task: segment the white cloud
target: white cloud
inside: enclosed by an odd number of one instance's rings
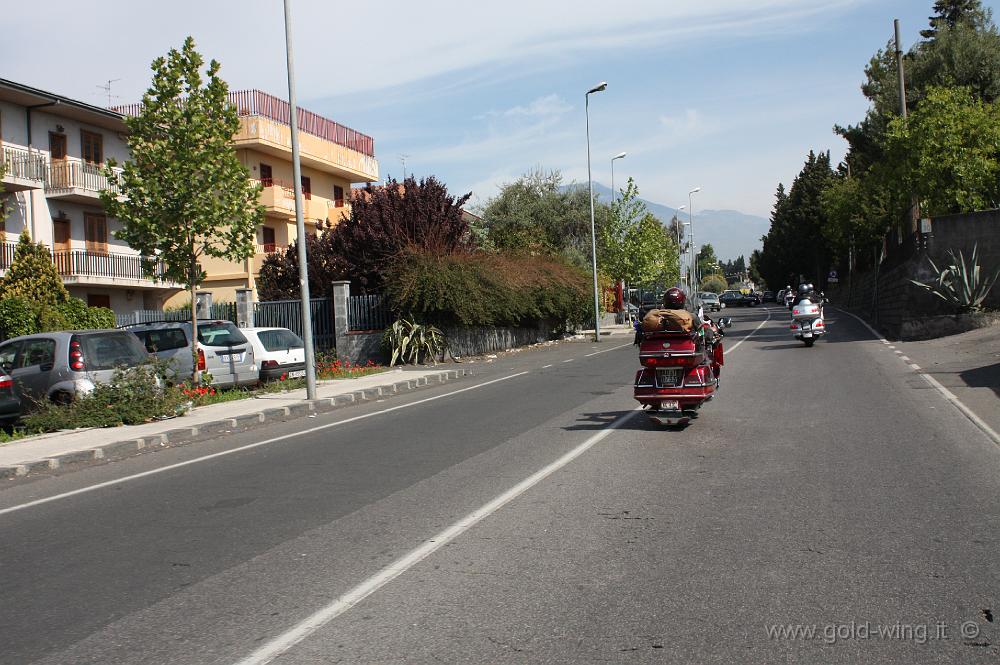
[[[573,109],[574,108],[556,94],[552,94],[536,99],[525,106],[516,106],[500,112],[492,112],[488,115],[494,116],[515,117],[559,116]]]
[[[566,65],[578,53],[633,47],[681,48],[691,37],[789,31],[806,16],[859,4],[867,0],[759,0],[749,5],[743,0],[690,0],[682,3],[659,0],[620,0],[611,12],[607,3],[589,0],[539,2],[524,0],[490,3],[432,0],[350,7],[325,0],[296,0],[293,4],[295,58],[300,95],[312,99],[367,90],[378,90],[463,70],[503,64],[534,68]],[[4,62],[4,77],[97,103],[100,82],[121,77],[116,87],[123,100],[137,99],[149,81],[148,64],[192,33],[202,52],[223,62],[223,74],[234,88],[259,87],[280,95],[286,88],[281,3],[271,0],[176,0],[166,3],[108,0],[85,6],[74,0],[47,0],[43,13],[33,3],[13,3],[4,9],[4,39],[0,44],[0,61]],[[39,35],[60,34],[59,48],[37,48]]]

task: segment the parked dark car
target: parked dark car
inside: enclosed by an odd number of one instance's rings
[[[12,376],[18,397],[39,400],[47,399],[61,403],[70,402],[75,396],[90,393],[97,383],[110,381],[116,368],[136,366],[148,360],[148,354],[139,339],[130,332],[119,330],[91,330],[41,333],[13,338],[0,345],[0,370]]]
[[[719,296],[720,303],[726,305],[727,307],[742,306],[744,303],[742,294],[738,291],[732,290],[728,290]]]
[[[753,307],[761,303],[761,300],[759,294],[753,292],[746,294],[742,294],[742,305],[744,306]]]
[[[19,397],[16,392],[13,378],[5,372],[0,371],[0,426],[9,426],[19,419],[21,414],[21,402]]]
[[[775,295],[773,291],[764,291],[762,297],[763,302],[776,302],[777,300]]]

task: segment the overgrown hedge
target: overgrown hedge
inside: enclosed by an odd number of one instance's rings
[[[456,253],[441,256],[410,250],[396,259],[386,277],[386,294],[394,310],[405,316],[410,315],[421,321],[440,325],[493,326],[531,325],[545,319],[557,325],[582,323],[591,315],[592,288],[589,276],[582,271],[552,258],[536,256]]]

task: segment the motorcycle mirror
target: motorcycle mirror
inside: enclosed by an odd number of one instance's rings
[[[723,321],[726,327],[732,327],[733,323],[731,317],[726,317]]]

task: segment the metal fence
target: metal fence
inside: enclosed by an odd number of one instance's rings
[[[254,302],[254,326],[259,327],[282,327],[290,329],[301,337],[303,333],[301,314],[301,300],[284,300],[286,301]],[[334,308],[332,300],[324,298],[311,299],[311,314],[314,344],[316,351],[327,351],[336,348],[336,338]]]
[[[349,296],[348,301],[348,318],[349,330],[357,331],[382,330],[392,323],[392,315],[382,295],[362,295],[360,296]]]
[[[190,321],[191,313],[189,309],[184,309],[164,311],[158,310],[140,310],[125,314],[116,314],[116,320],[119,327],[130,325],[162,321]],[[236,323],[237,319],[236,303],[222,302],[212,304],[209,319],[227,320]]]

